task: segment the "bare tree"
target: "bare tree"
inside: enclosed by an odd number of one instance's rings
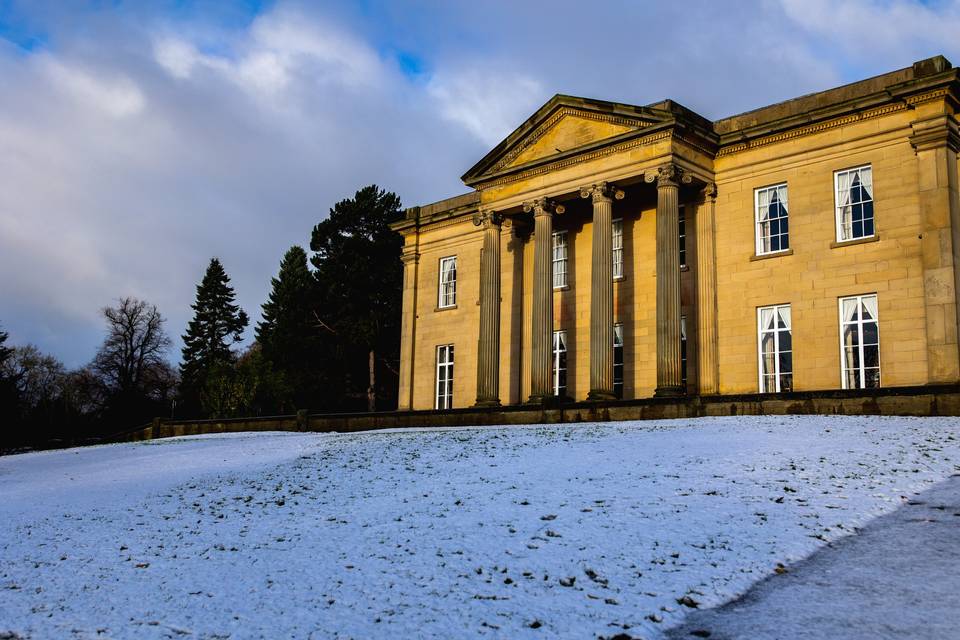
[[[92,362],[92,368],[111,392],[126,395],[136,394],[151,397],[159,390],[153,388],[158,385],[165,386],[169,384],[170,368],[164,357],[172,342],[163,329],[164,319],[155,305],[132,297],[119,299],[116,307],[103,307],[102,312],[108,324],[107,336]]]

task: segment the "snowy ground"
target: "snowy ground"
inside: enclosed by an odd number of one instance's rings
[[[0,629],[27,638],[123,638],[612,637],[620,633],[653,640],[693,609],[720,604],[787,563],[801,558],[960,469],[960,421],[952,418],[739,417],[654,422],[389,432],[347,435],[239,434],[107,446],[0,458]]]

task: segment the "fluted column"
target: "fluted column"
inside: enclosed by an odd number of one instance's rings
[[[715,183],[709,183],[703,190],[704,199],[698,206],[695,223],[696,231],[697,277],[698,300],[697,315],[699,320],[697,346],[699,357],[698,369],[699,381],[699,394],[704,395],[719,394],[716,276],[715,219],[717,189]]]
[[[659,168],[656,174],[649,173],[644,177],[647,182],[657,181],[656,251],[657,329],[657,381],[656,396],[677,396],[686,393],[682,383],[681,356],[681,333],[680,329],[681,315],[679,241],[679,182],[682,177],[682,170],[674,165],[666,165]]]
[[[534,214],[534,262],[531,352],[531,394],[529,403],[542,403],[553,397],[552,378],[553,304],[552,242],[553,227],[552,223],[553,213],[563,213],[563,207],[543,197],[523,205],[524,210]]]
[[[482,211],[474,215],[473,221],[475,225],[483,227],[483,248],[481,256],[480,279],[480,319],[477,367],[477,395],[476,406],[499,406],[500,306],[500,239],[502,215],[491,211]]]
[[[613,380],[613,311],[612,215],[613,199],[623,199],[624,192],[604,182],[580,189],[581,197],[592,199],[593,207],[591,281],[590,352],[590,388],[588,400],[609,400],[615,398]]]

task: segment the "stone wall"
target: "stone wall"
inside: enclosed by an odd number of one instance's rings
[[[898,416],[960,416],[960,385],[940,385],[853,391],[823,391],[782,394],[755,394],[693,397],[680,400],[654,398],[603,403],[572,403],[556,408],[529,406],[454,409],[445,411],[403,411],[362,414],[307,414],[303,412],[292,416],[186,421],[155,420],[152,424],[114,437],[109,441],[122,442],[202,434],[259,431],[348,432],[400,428],[543,424],[643,420],[741,415],[875,415]]]

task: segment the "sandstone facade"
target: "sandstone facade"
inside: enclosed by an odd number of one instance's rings
[[[573,400],[758,393],[773,359],[763,359],[759,308],[789,306],[790,376],[776,378],[795,391],[828,390],[875,381],[886,387],[960,383],[957,291],[960,286],[960,217],[957,108],[960,103],[960,75],[942,56],[877,77],[713,122],[670,100],[642,107],[557,95],[463,176],[472,192],[430,205],[410,208],[394,228],[405,237],[400,409],[437,408],[440,346],[452,346],[451,408],[556,401],[555,331],[565,332],[565,397]],[[858,329],[861,344],[879,330],[879,371],[871,370],[848,336],[843,343],[844,298],[868,295],[862,315],[873,314],[876,326]],[[759,222],[779,205],[766,202],[776,186],[783,186],[786,249],[771,250],[758,239]],[[871,231],[841,231],[853,190],[870,198]],[[555,282],[554,232],[565,232],[566,283]],[[455,257],[455,303],[441,297],[444,277],[450,289],[449,257]],[[617,228],[622,229],[620,273],[613,257]],[[622,339],[622,354],[614,349],[614,323]],[[859,378],[846,378],[852,366],[862,367]]]

